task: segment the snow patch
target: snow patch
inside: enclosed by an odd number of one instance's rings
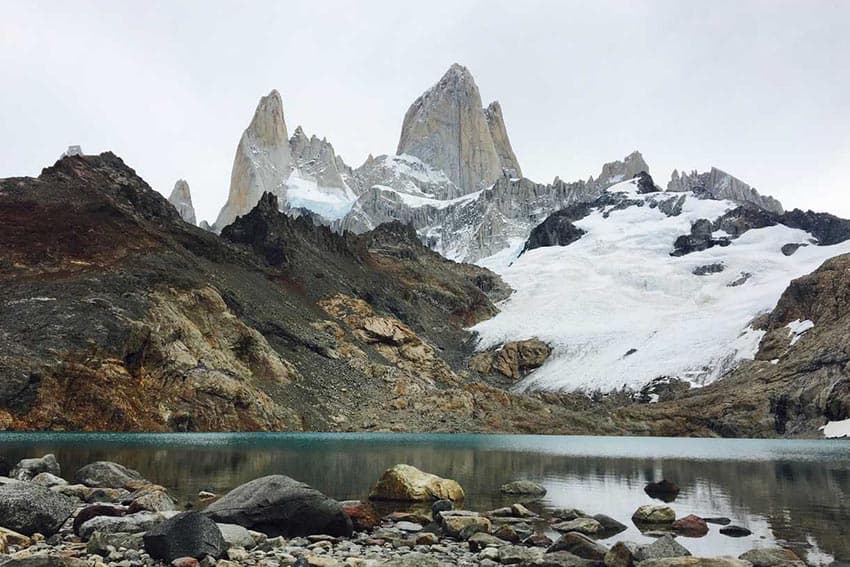
[[[693,193],[683,192],[685,198],[681,214],[669,217],[649,203],[659,195],[628,195],[629,199],[644,200],[643,206],[631,206],[605,215],[597,210],[574,224],[586,233],[581,239],[565,247],[541,247],[515,257],[519,243],[477,263],[498,272],[516,292],[499,306],[500,314],[471,328],[480,335],[478,348],[487,349],[515,340],[536,337],[554,347],[549,360],[518,386],[522,389],[609,391],[625,387],[636,390],[659,376],[676,377],[699,387],[717,379],[745,359],[753,358],[764,332],[750,328],[752,319],[771,310],[791,280],[813,271],[827,258],[850,252],[850,241],[832,246],[809,246],[788,257],[781,253],[782,244],[812,238],[808,233],[782,225],[750,230],[729,244],[679,257],[669,256],[676,237],[690,232],[692,222],[702,218],[713,220],[737,206],[732,201],[699,199]],[[730,274],[751,273],[746,285],[729,287],[727,278],[705,278],[692,274],[695,267],[722,262]],[[609,192],[633,192],[635,183],[631,180],[609,188]],[[630,347],[638,350],[629,357],[621,357]]]
[[[341,188],[337,187],[325,187],[318,185],[315,179],[304,175],[298,170],[294,170],[286,181],[286,203],[293,208],[304,208],[314,212],[331,221],[341,218],[350,211],[357,197],[347,186]]]
[[[790,343],[791,346],[795,345],[802,335],[814,327],[814,323],[810,320],[806,320],[802,321],[798,319],[785,326],[789,329]]]
[[[850,419],[844,419],[846,420],[835,421],[831,421],[819,428],[822,431],[825,438],[841,438],[850,437]]]

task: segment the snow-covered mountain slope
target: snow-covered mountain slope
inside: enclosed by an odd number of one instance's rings
[[[501,314],[474,327],[480,335],[480,349],[487,349],[511,341],[536,337],[552,345],[554,351],[545,364],[522,382],[520,388],[608,391],[624,388],[637,389],[658,377],[675,377],[701,386],[718,378],[742,359],[753,357],[763,333],[749,327],[754,318],[772,308],[791,280],[815,270],[825,259],[850,251],[850,240],[831,246],[815,246],[813,234],[780,224],[747,230],[735,239],[716,229],[710,236],[723,244],[678,256],[671,255],[677,238],[691,233],[692,225],[702,218],[713,221],[739,206],[734,201],[699,198],[694,192],[638,194],[636,181],[626,181],[607,189],[611,196],[601,208],[589,207],[589,213],[572,224],[586,233],[570,245],[535,248],[520,255],[505,252],[478,263],[497,270],[516,292],[500,306]],[[788,255],[781,250],[785,244],[804,244]]]

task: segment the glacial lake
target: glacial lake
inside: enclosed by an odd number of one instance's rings
[[[243,482],[268,474],[285,474],[309,484],[338,500],[365,499],[371,486],[386,468],[402,462],[459,482],[467,494],[462,507],[480,512],[512,503],[518,499],[501,497],[497,488],[505,482],[522,478],[542,483],[549,491],[543,499],[525,504],[536,511],[560,507],[578,508],[590,514],[604,513],[629,526],[628,530],[603,541],[609,544],[625,539],[649,543],[631,521],[632,512],[640,505],[655,502],[642,491],[647,482],[667,478],[682,487],[679,495],[671,504],[679,517],[692,513],[705,517],[725,516],[754,533],[741,539],[721,535],[714,524],[703,538],[678,538],[694,555],[737,555],[751,548],[779,544],[792,547],[812,565],[850,560],[850,440],[751,440],[504,435],[313,434],[104,434],[0,433],[0,454],[9,462],[53,452],[61,464],[64,477],[70,479],[77,468],[95,460],[113,460],[135,469],[151,480],[167,487],[184,504],[198,506],[197,493],[203,489],[221,494]]]

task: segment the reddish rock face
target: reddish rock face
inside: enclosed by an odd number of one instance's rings
[[[708,526],[705,520],[695,515],[692,514],[678,519],[672,524],[674,530],[684,536],[689,537],[701,537],[707,534],[709,530]]]
[[[341,502],[342,509],[351,519],[355,531],[370,531],[380,525],[380,516],[373,506],[369,502],[355,501]]]

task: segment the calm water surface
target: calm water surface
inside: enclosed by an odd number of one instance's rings
[[[651,542],[630,523],[631,514],[639,505],[654,502],[642,492],[646,482],[665,478],[675,481],[683,490],[671,505],[679,515],[724,516],[754,532],[750,537],[732,538],[719,534],[715,525],[704,538],[679,538],[695,554],[738,554],[751,548],[780,544],[794,546],[812,565],[850,560],[850,441],[745,440],[487,435],[323,434],[269,434],[0,434],[0,452],[8,461],[55,452],[68,479],[79,466],[97,460],[113,460],[139,470],[144,476],[169,488],[183,503],[196,501],[196,493],[203,488],[222,493],[241,483],[266,474],[281,473],[306,482],[336,499],[365,499],[372,484],[387,467],[407,462],[424,470],[459,481],[467,493],[465,508],[482,511],[513,502],[500,498],[498,487],[509,480],[526,479],[542,483],[549,490],[545,498],[528,506],[537,509],[573,506],[591,514],[604,513],[630,526],[628,531],[614,536],[609,543],[623,539]]]

